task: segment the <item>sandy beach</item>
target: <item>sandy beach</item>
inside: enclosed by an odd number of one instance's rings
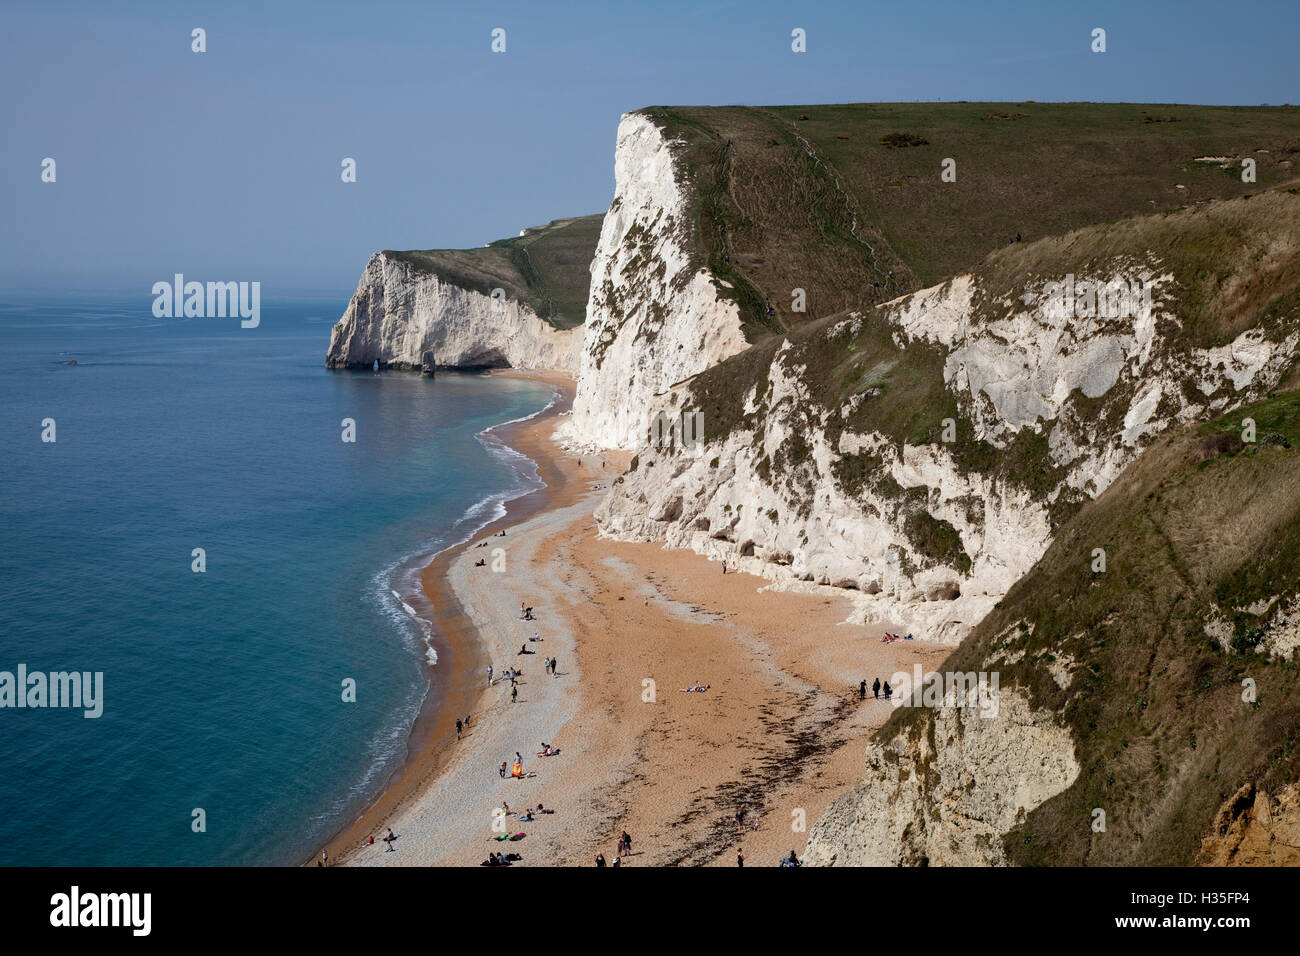
[[[772,865],[792,850],[802,854],[807,828],[837,795],[859,778],[864,741],[890,714],[889,702],[857,699],[857,683],[920,665],[933,670],[951,649],[922,640],[881,644],[883,627],[846,624],[851,603],[831,590],[813,594],[770,591],[764,578],[722,571],[722,565],[691,552],[599,539],[592,514],[609,482],[622,471],[626,456],[578,457],[551,441],[557,418],[569,408],[573,385],[561,378],[509,371],[551,383],[562,394],[550,412],[496,433],[535,462],[546,488],[509,504],[507,515],[465,545],[439,555],[424,572],[422,582],[450,651],[451,685],[442,707],[422,715],[413,731],[410,759],[378,803],[327,847],[331,860],[352,865],[475,865],[497,850],[520,854],[518,865],[591,865],[599,852],[612,863],[620,832],[633,838],[622,865],[734,865],[742,848],[748,865]],[[499,775],[518,751],[530,776],[521,780]],[[502,671],[521,669],[516,702]],[[549,812],[523,822],[516,816],[541,803]],[[454,720],[469,714],[473,720],[458,742]],[[388,826],[399,835],[390,853],[381,839]],[[556,756],[536,757],[544,742],[561,751]],[[534,608],[535,621],[521,621],[520,604]],[[681,691],[697,681],[710,687],[701,694]],[[517,841],[496,841],[501,832],[527,834]],[[547,657],[559,660],[554,677],[543,670]],[[487,665],[499,679],[488,687]]]

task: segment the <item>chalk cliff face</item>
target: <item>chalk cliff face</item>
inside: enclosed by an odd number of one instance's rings
[[[430,272],[414,269],[409,263],[379,253],[373,254],[343,317],[333,328],[327,359],[327,368],[370,367],[377,359],[384,368],[419,369],[424,365],[455,367],[512,366],[576,373],[582,328],[560,331],[547,324],[527,305],[511,298],[493,300],[490,296],[457,286]]]
[[[630,449],[643,444],[650,423],[650,410],[656,394],[746,348],[738,307],[720,295],[720,286],[691,253],[693,223],[689,171],[678,161],[673,144],[651,120],[640,114],[624,114],[619,125],[615,159],[616,193],[604,220],[594,259],[579,373],[572,415],[562,428],[561,436],[577,444]]]
[[[1066,300],[1050,288],[1064,283],[1029,283],[1015,299],[1007,295],[978,311],[972,304],[978,282],[968,275],[904,300],[889,316],[905,341],[931,342],[946,351],[943,375],[976,437],[1001,444],[1026,428],[1046,434],[1053,464],[1066,469],[1064,484],[1094,497],[1105,489],[1151,438],[1171,425],[1184,423],[1241,403],[1272,387],[1296,354],[1300,333],[1282,331],[1271,341],[1262,327],[1251,328],[1226,346],[1198,350],[1179,343],[1182,324],[1173,298],[1161,296],[1173,277],[1151,264],[1116,263],[1113,272],[1084,279],[1091,288],[1147,289],[1150,300],[1128,302],[1121,314],[1103,315],[1100,307]],[[1076,395],[1116,405],[1117,419],[1079,411],[1081,403],[1069,401]]]
[[[736,423],[702,442],[643,448],[629,472],[616,481],[595,514],[602,534],[625,540],[659,540],[725,560],[790,587],[825,585],[853,589],[860,621],[902,624],[928,638],[956,644],[1039,559],[1052,538],[1052,511],[1098,496],[1154,437],[1169,427],[1235,407],[1268,391],[1296,357],[1300,332],[1252,327],[1226,346],[1197,350],[1179,339],[1179,317],[1158,293],[1166,278],[1157,268],[1116,266],[1096,281],[1147,284],[1157,293],[1127,316],[1104,319],[1068,314],[1038,281],[990,303],[970,274],[889,304],[869,316],[853,315],[827,330],[816,345],[786,339],[759,375],[752,368],[729,373],[750,385]],[[878,380],[909,363],[943,369],[930,402],[953,401],[952,433],[919,443],[871,426],[876,387],[859,388],[838,404],[826,404],[816,350],[851,356],[870,323],[887,322],[898,350]],[[706,404],[706,395],[730,366],[725,365],[654,400],[671,419]],[[997,461],[1015,450],[1027,461],[1019,475],[1001,473]],[[985,449],[985,461],[970,461],[970,448]]]
[[[810,830],[804,863],[816,866],[1000,865],[1006,862],[1001,838],[1037,806],[1069,787],[1080,774],[1072,739],[1051,713],[1032,708],[1023,692],[1000,693],[997,716],[981,716],[979,709],[957,707],[952,691],[933,713],[932,733],[922,727],[867,746],[865,778],[835,801]]]

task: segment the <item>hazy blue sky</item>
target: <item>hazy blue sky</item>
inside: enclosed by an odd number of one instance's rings
[[[29,2],[6,0],[0,18],[0,173],[3,177],[0,288],[64,286],[142,288],[179,271],[197,280],[260,280],[264,297],[289,289],[351,290],[374,249],[473,246],[557,217],[603,211],[612,196],[615,130],[621,112],[653,104],[769,104],[918,100],[1073,100],[1250,104],[1296,102],[1300,3],[890,2],[545,3]],[[358,183],[340,182],[342,157],[358,160]],[[1108,53],[1089,52],[1092,28],[1107,29]],[[490,31],[507,30],[507,53],[490,53]],[[807,53],[790,52],[792,28],[807,30]],[[191,30],[207,30],[207,53],[191,53]],[[41,160],[57,160],[57,183],[41,183]]]

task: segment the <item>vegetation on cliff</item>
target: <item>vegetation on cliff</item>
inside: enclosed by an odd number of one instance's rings
[[[432,273],[453,285],[490,296],[495,288],[502,288],[506,298],[520,300],[556,329],[567,329],[583,324],[590,285],[590,266],[600,233],[604,214],[555,220],[543,226],[528,229],[520,236],[498,240],[480,249],[456,250],[384,251],[384,256],[407,263],[418,271]]]

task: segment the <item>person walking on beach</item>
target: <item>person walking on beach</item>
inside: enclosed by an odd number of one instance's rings
[[[743,832],[744,821],[745,815],[745,811],[743,807],[736,809],[735,818],[739,832]]]
[[[603,868],[607,866],[606,861],[602,853],[597,853],[595,860],[595,866],[599,868]]]
[[[462,720],[458,718],[455,725],[456,727],[457,739],[460,740],[461,738],[463,728],[463,724]]]
[[[499,771],[500,777],[505,778],[507,774],[508,767],[507,762],[503,761],[500,766]]]
[[[492,665],[488,665],[487,670],[487,678],[488,686],[491,686],[493,682],[493,669]]]
[[[322,849],[321,856],[321,866],[328,866],[328,855],[326,849]]]
[[[883,685],[883,690],[885,700],[890,700],[892,696],[892,690],[887,680]]]
[[[512,680],[512,688],[511,695],[512,703],[517,703],[517,689]]]
[[[878,677],[874,681],[872,687],[873,692],[875,699],[879,699],[880,695],[881,683]]]
[[[625,831],[622,832],[622,839],[624,844],[625,850],[623,855],[630,855],[632,848],[632,841],[630,835]]]
[[[743,848],[739,848],[737,852],[737,865],[740,869],[744,867],[744,859]]]
[[[558,677],[557,664],[557,659],[553,657],[550,662],[552,677]]]
[[[387,848],[385,852],[394,852],[393,845],[397,837],[392,832],[391,828],[388,828],[386,837],[383,839],[387,844]]]
[[[859,694],[860,700],[865,700],[866,691],[867,685],[865,679],[860,682],[859,689]]]

